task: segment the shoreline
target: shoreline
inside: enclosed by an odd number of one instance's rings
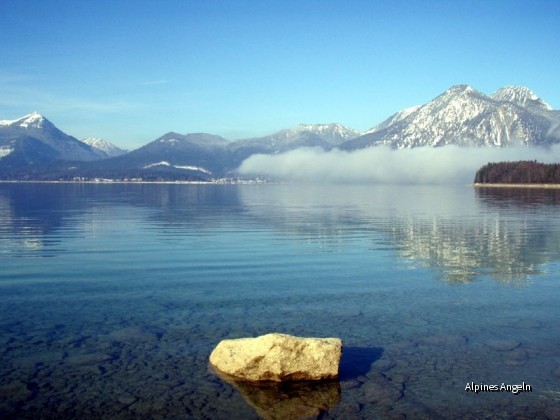
[[[25,183],[29,184],[33,183],[42,184],[208,184],[206,185],[215,184],[219,184],[213,182],[191,181],[63,181],[41,180],[0,180],[0,184],[4,183],[7,184],[12,184]]]
[[[24,184],[22,183],[31,184],[94,184],[99,185],[122,184],[169,184],[192,185],[237,185],[246,184],[257,185],[266,184],[266,182],[254,181],[237,181],[233,182],[207,181],[116,181],[82,181],[60,180],[0,180],[0,184]]]
[[[194,185],[220,185],[261,184],[268,184],[269,182],[251,180],[241,181],[243,180],[231,181],[144,181],[131,181],[109,180],[86,181],[86,180],[75,181],[69,180],[0,180],[0,184],[88,184],[101,184],[105,185],[110,184],[171,184]],[[496,183],[473,183],[468,185],[475,188],[516,188],[539,189],[560,189],[560,184],[518,184]]]
[[[496,183],[475,183],[471,185],[476,188],[486,188],[490,187],[497,188],[532,188],[553,189],[560,189],[560,184],[518,184]]]

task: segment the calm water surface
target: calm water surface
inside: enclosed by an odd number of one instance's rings
[[[511,417],[560,418],[560,190],[475,189],[464,187],[313,186],[277,185],[90,185],[0,184],[0,418],[287,418],[294,414],[324,418],[386,418]],[[223,381],[208,366],[208,354],[221,339],[261,335],[272,331],[307,336],[342,337],[345,346],[339,382],[257,387]],[[464,389],[470,384],[529,384],[533,392],[471,392]]]

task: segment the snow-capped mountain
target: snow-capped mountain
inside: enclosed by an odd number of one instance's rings
[[[93,148],[66,134],[57,128],[37,111],[15,120],[0,120],[0,141],[1,157],[0,164],[6,165],[11,162],[15,164],[32,163],[43,163],[47,161],[58,160],[89,161],[108,157],[105,153]]]
[[[467,85],[455,85],[426,104],[412,107],[400,111],[363,134],[339,124],[303,124],[262,137],[231,141],[215,135],[201,133],[181,134],[170,132],[136,150],[114,157],[115,146],[101,139],[86,139],[82,142],[62,132],[40,114],[32,113],[16,120],[0,120],[0,179],[24,179],[126,178],[200,180],[226,176],[234,173],[244,160],[255,154],[276,154],[304,147],[318,147],[328,150],[334,148],[353,150],[385,144],[397,149],[427,146],[436,147],[445,145],[506,147],[514,145],[541,146],[560,143],[560,113],[526,87],[506,86],[488,96]],[[73,161],[71,166],[64,161]]]
[[[496,101],[513,103],[522,107],[532,107],[547,111],[554,110],[551,106],[540,98],[527,87],[513,86],[506,86],[493,93],[490,97]]]
[[[331,146],[337,146],[353,138],[358,137],[362,133],[337,123],[332,123],[330,124],[300,124],[292,128],[293,129],[284,130],[276,134],[277,137],[285,136],[285,139],[290,142],[297,141],[298,138],[306,133],[311,133],[316,135]]]
[[[339,124],[334,123],[332,124],[300,124],[290,129],[286,129],[267,136],[235,141],[229,144],[228,149],[232,156],[232,160],[228,169],[234,169],[238,167],[243,160],[254,154],[276,154],[303,147],[320,147],[326,150],[339,146],[349,140],[360,136],[359,132]]]
[[[319,147],[328,148],[341,145],[343,143],[360,135],[359,132],[343,126],[339,124],[300,124],[292,128],[286,130],[282,130],[267,136],[235,141],[230,144],[231,150],[248,149],[260,149],[264,152],[271,153],[278,153],[293,149],[300,147]]]
[[[15,120],[0,120],[0,127],[7,127],[27,129],[32,128],[42,128],[49,123],[42,115],[36,112],[34,112],[25,116]]]
[[[114,157],[122,155],[128,152],[116,146],[108,141],[104,139],[100,138],[89,137],[81,140],[83,142],[94,148],[99,150],[103,152],[110,157]]]
[[[267,136],[236,141],[231,144],[231,148],[243,147],[247,145],[262,145],[271,150],[278,152],[294,148],[308,146],[317,146],[328,147],[337,146],[353,138],[358,137],[361,133],[340,124],[332,123],[334,124],[300,124],[292,128],[283,130]]]
[[[467,85],[456,85],[425,105],[399,112],[365,134],[342,145],[343,149],[350,150],[383,144],[388,144],[397,149],[430,146],[434,147],[452,144],[463,146],[488,146],[503,147],[517,145],[547,145],[560,142],[560,114],[526,87],[504,87],[489,97]]]

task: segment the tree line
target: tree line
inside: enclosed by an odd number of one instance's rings
[[[549,164],[538,163],[537,161],[517,161],[515,162],[507,162],[489,163],[480,168],[475,175],[474,183],[494,183],[517,184],[555,184],[560,183],[560,164],[555,163]]]

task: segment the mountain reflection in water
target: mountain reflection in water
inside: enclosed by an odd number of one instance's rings
[[[216,229],[230,221],[238,218],[304,241],[312,242],[310,252],[341,252],[355,239],[371,241],[373,251],[386,249],[394,251],[410,267],[424,266],[432,269],[438,277],[453,283],[476,281],[483,274],[505,283],[519,283],[542,272],[546,264],[560,259],[560,229],[553,221],[560,204],[560,190],[551,189],[481,188],[458,187],[316,186],[271,185],[253,186],[178,185],[4,184],[0,187],[0,219],[2,238],[0,252],[16,254],[24,252],[44,257],[64,250],[59,248],[64,236],[78,235],[81,229],[97,229],[92,223],[114,211],[143,213],[143,217],[167,237],[172,230],[179,235],[194,229]]]
[[[337,192],[327,193],[318,187],[314,195],[308,192],[296,202],[291,191],[276,191],[267,198],[267,205],[274,204],[278,210],[273,220],[257,211],[265,205],[254,206],[256,218],[290,234],[306,237],[324,237],[326,249],[338,238],[340,248],[348,238],[348,230],[340,231],[340,226],[350,227],[355,235],[370,235],[374,251],[387,246],[415,266],[424,266],[434,270],[440,278],[453,283],[462,283],[476,280],[482,275],[488,275],[503,283],[520,284],[529,277],[541,273],[545,264],[558,260],[560,256],[560,228],[553,221],[560,204],[560,190],[540,189],[476,189],[435,187],[395,187],[361,188],[344,191],[344,187],[336,186]],[[305,218],[300,209],[308,210]],[[338,206],[332,206],[333,199],[337,201]]]

